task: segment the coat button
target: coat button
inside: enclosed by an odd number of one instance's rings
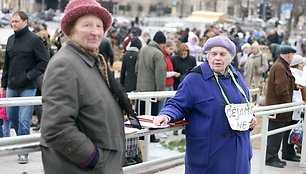
[[[71,147],[68,147],[67,150],[69,152],[73,151],[72,150]]]

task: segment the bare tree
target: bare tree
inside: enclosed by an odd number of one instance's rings
[[[285,3],[292,3],[293,7],[291,11],[290,18],[288,19],[287,28],[289,35],[292,29],[292,28],[296,28],[297,25],[299,21],[299,18],[305,14],[306,8],[305,10],[306,0],[270,0],[271,3],[275,5],[273,6],[276,7],[276,13],[278,18],[280,18],[281,14],[281,5]]]
[[[294,0],[293,3],[294,8],[293,9],[291,15],[292,13],[291,17],[293,18],[293,28],[296,28],[299,21],[299,18],[305,14],[306,8],[305,10],[306,0]]]
[[[290,35],[292,28],[295,29],[299,21],[299,18],[303,15],[305,14],[305,10],[306,0],[291,0],[288,2],[293,4],[293,8],[292,8],[289,20],[288,19],[287,29]]]

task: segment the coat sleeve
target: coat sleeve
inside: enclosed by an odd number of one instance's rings
[[[280,99],[280,103],[288,103],[292,102],[292,97],[289,92],[290,90],[290,89],[289,85],[291,84],[290,81],[289,77],[288,77],[285,69],[280,67],[279,66],[277,70],[274,70],[278,73],[274,73],[275,83],[275,90],[276,94],[279,98]]]
[[[159,53],[154,55],[154,59],[155,69],[154,74],[155,72],[155,83],[157,91],[163,91],[165,90],[166,72],[166,61],[164,56],[162,52]]]
[[[267,56],[262,55],[261,65],[258,70],[260,74],[261,72],[261,74],[267,71],[269,67],[267,58],[265,57]]]
[[[111,43],[109,39],[108,42],[107,46],[108,48],[107,47],[108,51],[108,55],[111,67],[112,65],[113,67],[114,60],[114,56]]]
[[[34,55],[36,62],[38,62],[34,68],[30,71],[27,73],[27,77],[31,80],[34,80],[42,74],[43,74],[46,68],[50,58],[50,55],[43,42],[39,37],[35,37],[37,38],[33,38],[32,48],[33,48]]]
[[[47,145],[61,153],[71,161],[77,164],[81,163],[87,159],[95,149],[93,142],[83,133],[77,128],[77,123],[81,100],[81,96],[80,83],[79,83],[76,71],[66,62],[62,61],[52,61],[47,69],[44,79],[42,91],[43,91],[42,95],[43,107],[44,111],[41,123],[41,136]]]
[[[126,65],[125,56],[123,56],[123,58],[120,74],[120,82],[122,85],[123,86],[124,86],[125,78],[126,71],[126,67],[125,63]]]
[[[1,87],[5,89],[7,88],[8,79],[9,63],[10,58],[8,53],[8,49],[10,49],[11,48],[15,38],[13,37],[15,36],[10,36],[7,43],[4,57],[4,64],[2,73],[1,82]]]
[[[161,115],[164,114],[172,117],[173,118],[172,122],[173,121],[181,120],[185,118],[185,116],[189,115],[189,113],[193,106],[194,102],[192,98],[192,95],[190,95],[190,89],[188,85],[189,84],[193,84],[195,83],[188,82],[187,83],[188,79],[184,79],[180,85],[178,90],[174,97],[167,101],[167,102],[160,112],[159,114]]]
[[[7,50],[5,52],[5,57],[3,70],[1,80],[1,87],[5,89],[7,88],[8,77],[8,73],[9,63],[8,65],[9,60]]]

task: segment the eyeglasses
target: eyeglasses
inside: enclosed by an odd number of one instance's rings
[[[142,129],[142,127],[137,117],[136,118],[128,115],[128,120],[129,118],[130,123],[133,128]]]

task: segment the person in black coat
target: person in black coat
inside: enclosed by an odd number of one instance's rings
[[[29,17],[24,11],[17,11],[13,13],[12,18],[11,25],[14,32],[7,40],[4,64],[1,82],[1,87],[2,93],[5,93],[6,97],[34,97],[39,86],[38,82],[41,76],[44,72],[50,59],[50,55],[47,50],[41,38],[29,30],[28,25]],[[7,107],[7,114],[15,130],[17,136],[26,135],[30,134],[30,129],[34,106],[15,106],[13,107]],[[18,154],[18,163],[23,164],[28,163],[28,154]]]
[[[174,56],[171,57],[171,60],[173,65],[174,71],[180,73],[180,75],[179,77],[175,77],[174,86],[173,86],[176,91],[180,83],[184,78],[189,70],[196,66],[196,58],[190,55],[189,54],[189,49],[186,43],[181,43],[178,48],[178,54]]]
[[[121,66],[120,82],[124,87],[127,92],[130,92],[136,90],[137,77],[135,71],[135,65],[138,58],[138,53],[142,46],[141,40],[136,37],[135,37],[131,39],[131,43],[130,46],[127,51],[123,56],[122,67]]]
[[[111,43],[109,39],[105,37],[104,37],[99,47],[99,53],[103,55],[107,63],[108,61],[110,65],[112,68],[114,61],[114,56]]]

